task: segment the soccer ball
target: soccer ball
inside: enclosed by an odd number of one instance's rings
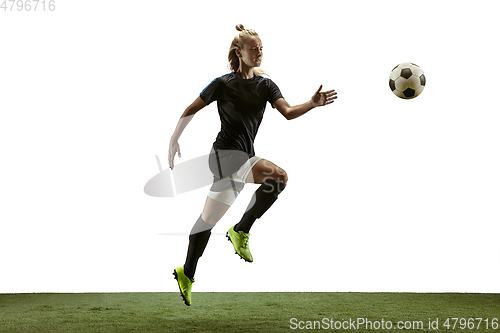
[[[426,84],[426,80],[423,72],[421,68],[415,64],[411,63],[401,63],[394,68],[391,72],[389,79],[389,85],[393,93],[397,96],[404,99],[411,99],[418,96],[423,90]]]

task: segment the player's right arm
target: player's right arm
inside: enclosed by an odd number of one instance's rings
[[[179,148],[178,140],[187,125],[191,120],[196,113],[206,106],[205,102],[198,96],[192,104],[186,108],[186,109],[179,120],[175,130],[172,136],[170,141],[168,157],[169,162],[169,166],[172,170],[174,166],[174,158],[176,153],[178,153],[178,156],[181,157],[180,146]]]

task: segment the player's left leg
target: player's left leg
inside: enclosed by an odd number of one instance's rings
[[[249,205],[240,222],[235,225],[228,230],[227,235],[240,257],[246,261],[253,262],[253,257],[251,254],[248,243],[249,233],[252,226],[256,219],[261,218],[266,211],[270,208],[277,199],[279,194],[285,189],[288,177],[284,170],[268,160],[261,159],[252,167],[250,175],[244,181],[248,183],[252,183],[261,184],[254,194]]]
[[[279,194],[285,189],[288,179],[287,172],[275,164],[262,158],[252,169],[252,173],[246,180],[247,183],[261,184],[254,194],[248,207],[240,222],[235,226],[235,230],[249,233],[252,226],[256,219],[261,218],[264,213],[270,208],[277,199]]]

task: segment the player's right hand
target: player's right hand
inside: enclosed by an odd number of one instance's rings
[[[174,165],[174,158],[176,153],[178,153],[179,159],[181,156],[180,147],[177,141],[171,140],[170,143],[169,147],[168,160],[170,169],[173,169]]]

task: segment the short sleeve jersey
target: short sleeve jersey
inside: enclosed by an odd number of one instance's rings
[[[258,130],[262,120],[267,102],[271,103],[274,108],[273,103],[282,97],[281,93],[277,85],[270,79],[255,75],[250,79],[244,79],[232,73],[214,79],[200,94],[201,99],[208,105],[212,102],[216,100],[221,123],[221,129],[213,146],[215,150],[239,150],[245,152],[250,156],[255,156],[254,145],[254,141]]]

